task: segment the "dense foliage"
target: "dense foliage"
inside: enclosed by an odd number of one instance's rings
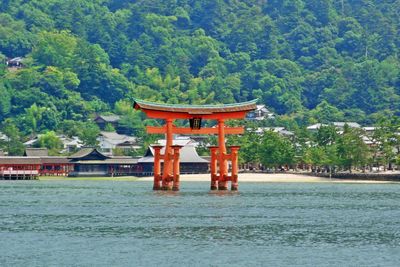
[[[257,98],[278,114],[284,115],[282,120],[304,125],[314,122],[353,120],[363,123],[373,123],[382,117],[400,114],[400,62],[398,56],[400,48],[400,0],[364,0],[360,1],[342,0],[256,0],[168,0],[164,1],[88,0],[0,0],[0,60],[21,56],[25,58],[23,70],[9,70],[0,63],[0,119],[3,131],[14,127],[24,136],[46,131],[67,131],[70,135],[77,134],[91,142],[86,129],[96,132],[95,126],[88,121],[94,113],[115,112],[124,113],[124,124],[141,133],[144,116],[124,107],[133,97],[172,103],[229,103]]]

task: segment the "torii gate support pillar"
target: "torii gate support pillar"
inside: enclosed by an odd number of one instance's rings
[[[211,146],[210,149],[210,154],[211,156],[210,163],[211,181],[210,190],[217,190],[218,188],[218,183],[219,177],[217,173],[217,164],[218,154],[217,156],[218,150],[218,146]]]
[[[173,185],[172,190],[175,191],[179,191],[180,185],[180,149],[183,147],[179,145],[174,145],[171,147],[173,150]]]
[[[161,149],[164,147],[160,145],[152,145],[152,146],[154,150],[154,171],[153,169],[154,175],[154,179],[153,190],[161,190],[161,182],[162,178],[161,171],[161,160],[163,157],[161,154]]]
[[[230,147],[231,153],[231,160],[232,164],[231,177],[231,190],[233,191],[237,191],[238,189],[238,152],[240,148],[240,146],[232,146]]]

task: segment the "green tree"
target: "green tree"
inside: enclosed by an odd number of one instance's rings
[[[362,167],[364,168],[368,161],[369,155],[369,149],[362,139],[364,133],[359,129],[355,128],[351,128],[347,125],[345,125],[343,133],[338,140],[337,145],[338,154],[339,160],[342,166],[347,169],[351,172],[354,167]]]
[[[78,39],[72,35],[68,31],[52,32],[48,32],[44,31],[44,32],[39,33],[37,42],[32,52],[32,56],[35,62],[42,64],[46,66],[52,66],[64,68],[71,68],[74,64],[74,57],[76,52]]]
[[[260,163],[260,153],[261,135],[256,132],[256,127],[250,127],[246,129],[244,134],[240,136],[234,135],[228,137],[227,145],[240,145],[239,162],[245,164],[249,163],[256,166]]]
[[[306,154],[306,163],[311,164],[315,166],[323,166],[327,160],[327,156],[323,147],[318,146],[314,146],[309,148],[308,147]]]
[[[86,146],[96,146],[98,142],[97,139],[98,135],[99,137],[100,130],[97,125],[91,122],[87,122],[87,123],[82,124],[82,126],[79,136]]]
[[[329,146],[335,144],[338,138],[337,128],[333,125],[330,125],[326,126],[321,126],[318,130],[315,137],[315,140],[318,145],[324,147]]]
[[[47,109],[46,108],[37,106],[35,102],[30,108],[25,109],[26,115],[25,120],[26,118],[26,122],[31,133],[36,133],[40,122],[41,121],[43,112]]]
[[[342,121],[344,115],[342,111],[341,111],[337,108],[331,105],[326,101],[324,100],[313,110],[310,111],[311,115],[318,121],[322,123],[328,123],[336,121]]]
[[[121,115],[121,119],[119,122],[119,128],[123,129],[127,134],[134,134],[139,137],[142,138],[145,134],[145,130],[141,112],[134,109],[130,101],[126,100],[121,100],[115,103],[115,109],[114,107],[116,114],[117,114]]]
[[[62,149],[63,145],[60,139],[56,134],[54,131],[49,131],[39,136],[37,144],[40,147],[46,148],[49,150],[49,154],[51,155],[55,155],[58,154],[61,149]]]
[[[0,51],[0,77],[1,77],[5,74],[6,70],[6,60],[7,60],[5,56],[6,55],[3,55]]]
[[[4,83],[0,82],[0,97],[1,95],[0,102],[0,120],[4,119],[10,113],[11,109],[11,93],[6,88],[3,84]]]
[[[12,119],[7,119],[3,121],[1,126],[1,130],[8,138],[6,146],[6,150],[10,156],[14,156],[18,155],[19,156],[23,155],[24,150],[24,146],[20,139],[21,135],[20,131],[19,131]]]
[[[268,167],[274,167],[275,169],[280,166],[288,164],[289,165],[294,163],[295,150],[291,142],[287,139],[272,131],[268,131],[264,133],[262,138],[260,151],[259,149],[261,163]]]
[[[24,20],[15,20],[10,14],[4,13],[0,13],[0,51],[5,55],[10,57],[13,56],[18,56],[25,55],[30,52],[32,46],[33,36],[34,34],[26,29]],[[4,0],[1,4],[3,5]]]
[[[109,132],[115,132],[115,129],[113,125],[109,123],[107,123],[104,129],[104,131]]]
[[[399,154],[400,138],[398,134],[399,126],[399,119],[395,117],[391,118],[385,118],[380,119],[376,127],[372,138],[374,142],[373,151],[374,159],[375,163],[379,165],[383,165],[385,170],[386,170],[388,166],[391,168],[391,163],[393,163]]]

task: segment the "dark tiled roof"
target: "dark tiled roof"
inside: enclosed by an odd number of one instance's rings
[[[96,117],[95,120],[96,121],[100,119],[105,121],[106,122],[118,122],[120,120],[120,116],[116,115],[100,115]]]
[[[108,164],[125,165],[123,164],[131,165],[136,164],[138,163],[138,159],[132,158],[108,158],[110,159],[100,160],[87,160],[77,161],[73,163],[84,164]]]
[[[89,156],[94,156],[99,158],[100,159],[105,159],[110,158],[104,155],[95,148],[82,148],[81,150],[72,155],[67,158],[72,159],[82,159]]]
[[[127,164],[131,164],[130,165],[138,163],[138,159],[130,157],[119,157],[107,158],[103,160],[90,159],[88,160],[80,160],[72,162],[66,157],[54,157],[50,156],[46,157],[29,157],[23,156],[25,157],[7,156],[0,156],[0,165],[22,165],[57,164],[73,164],[77,163],[82,164],[118,164],[122,165]]]
[[[26,148],[25,153],[24,151],[24,156],[33,157],[44,157],[48,156],[48,152],[47,148]]]
[[[39,157],[29,157],[23,156],[25,157],[7,156],[9,157],[0,157],[0,164],[13,165],[17,165],[19,164],[24,165],[33,164],[31,165],[41,164],[41,158]]]
[[[256,109],[257,107],[256,105],[257,99],[246,102],[231,104],[209,105],[184,105],[168,104],[148,102],[143,100],[135,99],[134,102],[134,107],[138,109],[152,110],[159,111],[164,111],[182,113],[186,113],[190,114],[203,115],[217,113],[235,112],[246,111],[251,111]]]
[[[66,164],[70,163],[70,160],[68,158],[64,157],[54,157],[48,156],[50,157],[41,157],[41,162],[44,164]]]
[[[22,164],[20,165],[39,164],[67,164],[71,162],[65,157],[50,157],[52,156],[45,157],[41,157],[25,156],[21,157],[15,156],[2,156],[4,157],[0,157],[0,164],[9,165],[17,165]]]

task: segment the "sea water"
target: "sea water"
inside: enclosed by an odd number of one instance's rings
[[[209,183],[197,182],[182,182],[181,192],[153,192],[151,182],[79,181],[1,181],[0,186],[0,266],[400,266],[400,184],[274,183],[240,183],[239,192],[209,192]]]

